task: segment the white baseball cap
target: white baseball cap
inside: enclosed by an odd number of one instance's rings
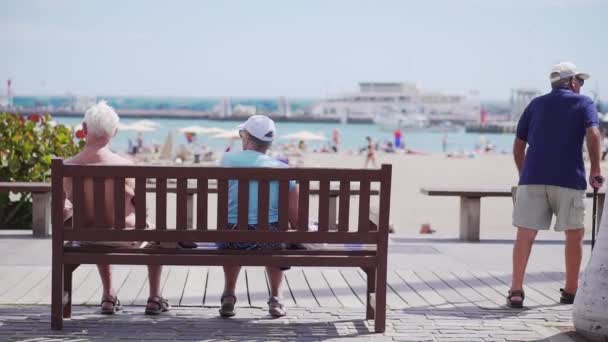
[[[584,80],[590,79],[590,74],[580,71],[577,68],[573,63],[569,62],[561,62],[553,67],[551,71],[550,78],[551,82],[554,82],[571,77],[576,76]]]
[[[276,134],[276,127],[274,121],[268,117],[264,115],[254,115],[250,117],[246,121],[238,126],[236,127],[240,130],[245,130],[254,137],[262,141],[268,142],[272,142]]]

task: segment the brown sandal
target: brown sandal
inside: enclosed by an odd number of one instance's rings
[[[145,314],[148,315],[158,315],[162,313],[170,310],[170,305],[168,301],[162,297],[152,297],[148,298],[147,304],[155,304],[155,308],[151,308],[147,305],[145,310]]]
[[[101,310],[101,314],[107,315],[111,315],[114,314],[119,311],[123,309],[120,302],[116,295],[112,297],[110,296],[108,297],[102,297],[101,303],[102,307]],[[113,305],[109,308],[103,308],[103,303],[110,303]]]
[[[525,295],[523,290],[510,290],[508,295],[507,298],[507,306],[511,308],[523,308],[523,302],[525,298]],[[512,297],[521,297],[521,300],[513,300]]]

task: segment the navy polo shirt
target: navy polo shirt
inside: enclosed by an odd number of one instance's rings
[[[587,186],[585,169],[582,150],[587,128],[599,125],[598,114],[594,103],[589,97],[575,93],[567,89],[557,89],[545,95],[535,98],[526,108],[519,121],[517,128],[517,137],[528,143],[528,147],[521,176],[519,181],[519,185],[552,185],[581,190],[585,190]]]

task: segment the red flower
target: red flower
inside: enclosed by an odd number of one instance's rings
[[[81,130],[77,130],[75,133],[76,138],[80,139],[84,139],[86,136],[85,132],[83,131],[85,130],[79,129]]]
[[[23,125],[25,121],[23,118],[23,116],[19,115],[18,114],[18,118],[21,125]]]
[[[30,121],[37,123],[37,122],[41,121],[41,116],[38,114],[30,114],[27,119]]]

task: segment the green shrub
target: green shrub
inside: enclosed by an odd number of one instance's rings
[[[0,113],[0,181],[7,182],[45,182],[50,181],[52,158],[56,156],[65,157],[70,157],[76,154],[84,144],[83,140],[78,141],[74,139],[74,133],[67,127],[51,121],[51,116],[34,114],[24,117],[17,114]],[[0,193],[0,228],[22,228],[27,229],[31,228],[31,194],[23,193],[19,199],[10,199],[8,192]]]

